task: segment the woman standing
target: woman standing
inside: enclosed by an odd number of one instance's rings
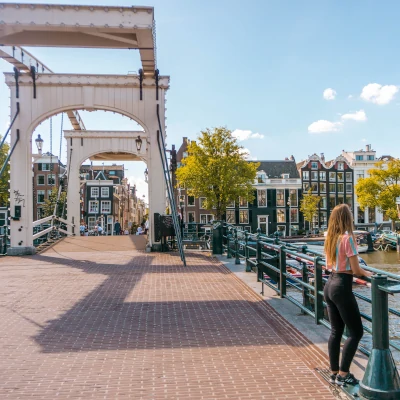
[[[373,274],[364,270],[359,265],[356,241],[353,235],[353,217],[349,207],[344,203],[334,208],[330,217],[327,235],[324,248],[326,256],[326,266],[333,270],[324,288],[324,294],[332,330],[328,343],[329,358],[332,373],[331,382],[341,386],[345,384],[355,385],[360,382],[349,371],[351,363],[363,334],[363,328],[358,305],[352,290],[353,275],[369,277]],[[349,335],[344,344],[341,361],[339,366],[340,346],[345,325],[347,326]]]

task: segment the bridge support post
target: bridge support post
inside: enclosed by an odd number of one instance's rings
[[[387,286],[387,276],[379,274],[371,277],[372,315],[373,347],[364,376],[360,385],[360,394],[362,398],[370,400],[394,400],[400,398],[400,378],[389,347],[389,325],[388,302],[388,294],[400,293],[400,285],[392,286]]]

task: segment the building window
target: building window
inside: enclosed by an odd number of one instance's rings
[[[358,173],[357,175],[357,179],[363,179],[364,177],[364,173]]]
[[[235,210],[226,210],[226,222],[232,224],[236,224]]]
[[[290,211],[290,222],[293,223],[297,223],[299,222],[298,213],[298,209],[296,208],[292,208]]]
[[[116,175],[116,172],[112,170],[110,170],[109,173],[109,175]]]
[[[47,192],[48,198],[49,200],[52,193],[52,190],[48,190]]]
[[[290,197],[290,203],[291,207],[298,207],[298,193],[297,189],[290,189],[289,193]]]
[[[260,183],[266,183],[266,174],[262,173],[260,174],[258,174],[257,177],[257,182]]]
[[[351,196],[346,196],[346,200],[345,202],[349,207],[351,211],[353,209],[352,198]]]
[[[311,180],[313,180],[317,181],[318,179],[318,172],[316,171],[312,171],[311,174]]]
[[[344,184],[342,183],[338,183],[337,185],[337,189],[339,193],[343,193],[344,191]]]
[[[338,162],[337,165],[337,169],[340,170],[344,170],[344,163],[342,162]]]
[[[369,155],[367,156],[369,161],[375,160],[375,156],[373,155]]]
[[[350,172],[346,172],[346,182],[352,182],[352,173]]]
[[[51,185],[55,185],[56,183],[55,179],[55,175],[54,174],[51,174],[47,175],[47,184],[51,186]]]
[[[329,172],[329,181],[331,182],[335,182],[336,180],[336,173],[334,172]]]
[[[211,214],[201,214],[200,217],[200,223],[202,224],[206,224],[211,222],[212,219],[213,221],[213,215]]]
[[[386,212],[384,210],[383,213],[383,221],[386,222],[390,221],[390,219]]]
[[[337,198],[337,202],[338,206],[340,204],[344,204],[344,195],[338,195]]]
[[[318,169],[318,162],[313,161],[312,163],[311,161],[311,168],[314,169]]]
[[[88,229],[91,230],[95,227],[96,223],[96,218],[94,217],[88,217]]]
[[[39,204],[43,204],[45,201],[45,191],[43,190],[38,190],[37,193],[37,203]]]
[[[326,172],[324,171],[320,171],[319,176],[320,174],[320,180],[322,181],[326,181]]]
[[[363,159],[363,155],[356,155],[356,161],[362,161]]]
[[[50,171],[50,168],[51,164],[47,163],[39,163],[38,165],[38,169],[41,171]]]
[[[184,158],[188,157],[188,152],[183,152],[182,158],[183,157]]]
[[[101,190],[101,197],[109,197],[109,188],[107,187],[102,187]]]
[[[329,206],[331,210],[336,206],[336,196],[334,195],[330,195],[329,198]]]
[[[38,175],[37,178],[37,185],[44,185],[45,183],[45,176],[43,175]]]
[[[267,205],[267,191],[265,190],[257,190],[257,195],[258,207],[266,207]]]
[[[99,197],[99,188],[97,187],[92,187],[91,190],[91,197]]]
[[[309,171],[304,171],[302,172],[303,180],[309,180]]]
[[[195,213],[194,211],[190,211],[187,213],[188,217],[188,222],[191,223],[195,222]]]
[[[90,202],[89,200],[89,213],[93,214],[94,213],[98,213],[99,209],[98,211],[98,201],[91,200]]]
[[[107,214],[111,213],[111,201],[101,201],[101,213]]]
[[[5,224],[6,226],[7,217],[7,213],[5,212],[0,212],[0,225],[2,228]]]
[[[327,208],[327,200],[326,196],[321,196],[320,204],[320,208],[325,209]]]
[[[311,184],[311,188],[313,192],[318,192],[318,183],[316,182],[312,182]]]
[[[289,176],[291,175],[287,174],[282,174],[282,178],[285,179],[289,179]]]
[[[303,190],[304,192],[308,192],[308,191],[310,188],[310,184],[308,183],[303,183]]]
[[[243,198],[244,197],[239,197],[239,207],[242,208],[246,208],[248,207],[248,203],[247,199]]]
[[[327,226],[327,213],[326,211],[322,211],[321,213],[320,211],[320,227],[324,227]]]
[[[343,181],[344,179],[344,174],[343,172],[339,172],[338,171],[337,176],[338,181]]]
[[[242,224],[248,224],[249,222],[249,218],[248,210],[240,210],[239,213],[239,223]]]
[[[322,183],[321,181],[320,186],[320,193],[325,193],[326,191],[326,183]]]
[[[193,196],[188,196],[188,206],[195,206],[195,197]]]
[[[185,197],[184,195],[180,195],[179,197],[178,195],[178,205],[180,208],[184,207],[185,203]]]
[[[235,208],[235,201],[230,201],[232,202],[228,203],[227,208]]]
[[[202,209],[206,209],[205,208],[204,204],[206,199],[205,197],[202,197],[200,198],[199,199],[200,208]]]
[[[346,183],[346,193],[351,193],[352,191],[352,187],[353,187],[352,183]]]
[[[336,192],[336,184],[332,183],[330,183],[329,186],[329,192],[331,193]]]
[[[376,215],[375,208],[368,208],[368,222],[371,223],[375,223]]]
[[[278,207],[282,207],[285,206],[285,200],[284,189],[277,189],[276,192],[276,202]]]
[[[277,210],[277,222],[280,223],[285,223],[286,221],[286,217],[285,210]]]
[[[360,208],[358,208],[357,216],[358,218],[358,223],[365,223],[365,211]]]

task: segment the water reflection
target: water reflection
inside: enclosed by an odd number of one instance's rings
[[[396,273],[400,273],[400,254],[394,251],[390,251],[386,252],[382,251],[373,251],[375,252],[361,254],[361,256],[369,266],[379,269],[385,270],[389,272]]]

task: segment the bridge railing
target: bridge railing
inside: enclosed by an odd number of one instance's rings
[[[331,271],[327,268],[324,253],[309,249],[304,245],[297,245],[281,241],[278,237],[273,238],[265,236],[259,231],[255,234],[239,230],[234,225],[223,223],[223,242],[222,247],[228,258],[235,258],[235,264],[240,264],[243,260],[247,272],[256,272],[258,281],[262,282],[262,294],[264,294],[264,285],[268,286],[283,298],[289,301],[301,309],[302,313],[307,314],[312,317],[316,323],[331,329],[324,299],[323,288]],[[370,357],[370,363],[375,364],[368,367],[360,391],[373,398],[375,391],[392,393],[400,399],[400,378],[389,348],[400,353],[400,341],[391,340],[389,336],[389,319],[400,318],[400,311],[388,306],[388,294],[393,295],[400,292],[400,276],[364,265],[364,269],[374,273],[371,279],[367,278],[354,278],[355,283],[371,289],[370,297],[357,291],[353,293],[359,300],[372,306],[371,314],[361,310],[361,316],[364,321],[363,328],[366,333],[372,335],[372,350],[363,344],[359,345],[359,350]],[[380,364],[376,363],[376,351],[384,351],[386,354],[380,356]],[[382,388],[386,381],[394,382],[395,387]],[[377,374],[382,378],[382,374],[387,378],[375,382]]]

